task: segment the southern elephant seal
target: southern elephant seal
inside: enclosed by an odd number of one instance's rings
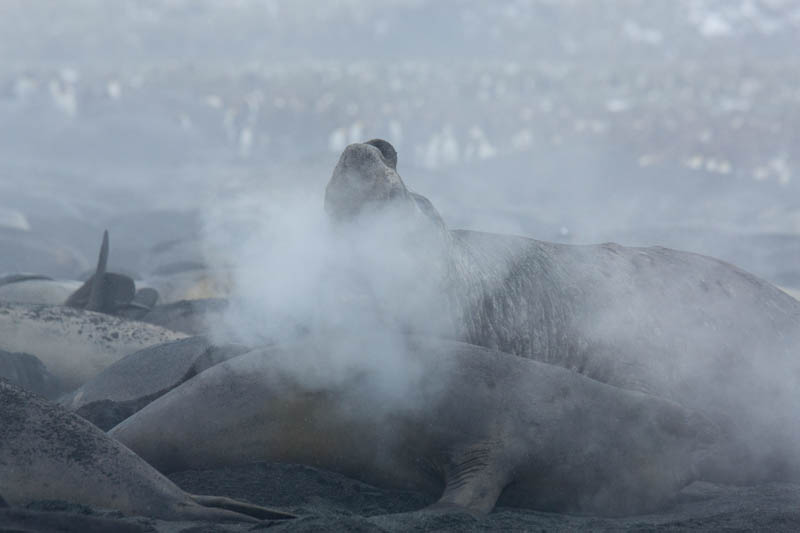
[[[35,500],[60,500],[115,509],[127,514],[141,515],[168,520],[254,520],[258,518],[290,518],[291,515],[232,500],[210,496],[195,496],[184,492],[128,449],[85,420],[33,394],[0,380],[0,493],[9,505],[24,505]]]
[[[407,189],[397,171],[397,153],[383,140],[347,146],[340,158],[325,191],[325,210],[352,242],[368,231],[385,234],[405,224],[408,229],[403,239],[384,239],[375,253],[385,256],[390,245],[402,250],[402,258],[415,258],[395,269],[418,268],[412,279],[435,279],[418,287],[420,305],[407,309],[416,287],[411,282],[400,295],[387,289],[403,272],[367,272],[360,276],[383,312],[394,312],[394,319],[413,331],[426,328],[431,316],[441,317],[432,333],[565,367],[618,387],[650,393],[702,411],[729,428],[743,446],[749,468],[730,466],[730,481],[746,482],[800,475],[800,303],[768,283],[727,263],[705,256],[658,247],[625,247],[611,243],[596,245],[567,245],[514,236],[449,229],[428,199]]]
[[[139,320],[172,330],[193,335],[202,335],[208,333],[212,324],[218,324],[223,322],[228,306],[227,300],[219,298],[203,298],[199,299],[187,299],[155,306],[148,312],[138,317]]]
[[[207,468],[261,460],[307,464],[339,472],[375,485],[442,493],[438,506],[453,505],[481,512],[491,512],[502,491],[504,504],[538,509],[616,515],[649,511],[667,503],[680,488],[700,476],[717,439],[717,426],[673,402],[603,384],[572,371],[472,345],[429,338],[409,338],[401,364],[410,370],[406,396],[390,397],[367,365],[363,372],[329,364],[329,339],[311,340],[290,347],[254,351],[218,364],[164,395],[108,432],[162,472],[198,467]],[[357,339],[350,349],[378,362],[380,357]]]
[[[0,349],[0,378],[4,378],[11,383],[29,391],[34,392],[48,399],[54,399],[64,392],[60,381],[48,371],[43,363],[37,357],[24,353],[11,353]]]
[[[74,280],[54,280],[46,276],[26,274],[14,274],[0,278],[0,301],[8,302],[47,305],[65,305],[99,312],[112,313],[126,308],[131,305],[135,295],[135,283],[130,276],[106,271],[109,253],[109,234],[105,230],[96,268],[88,280],[82,283]]]
[[[187,337],[186,335],[148,324],[124,320],[110,315],[61,306],[46,306],[0,303],[0,349],[10,352],[23,352],[32,354],[41,360],[52,374],[60,379],[66,391],[73,390],[114,362],[129,354],[150,346]]]
[[[14,303],[21,303],[47,305],[62,305],[77,290],[81,287],[82,282],[71,280],[54,280],[44,276],[16,274],[7,277],[9,281],[0,284],[0,301]]]
[[[133,279],[126,275],[107,272],[107,267],[109,252],[109,237],[107,229],[104,233],[95,272],[63,303],[67,306],[80,308],[92,311],[110,313],[126,306],[134,299],[136,291]]]
[[[4,251],[0,257],[0,272],[19,272],[44,271],[53,276],[60,277],[70,277],[75,275],[88,267],[89,263],[84,255],[76,249],[40,232],[23,231],[16,229],[4,228],[0,226],[0,250]]]
[[[207,337],[197,336],[152,346],[130,354],[112,364],[79,388],[61,397],[58,403],[68,409],[75,412],[104,430],[108,430],[152,401],[206,369],[227,359],[248,352],[249,348],[239,345],[213,345]]]

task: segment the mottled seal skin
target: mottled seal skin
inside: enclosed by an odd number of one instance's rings
[[[326,188],[325,209],[338,224],[370,227],[382,223],[381,212],[403,213],[410,227],[419,227],[420,239],[408,238],[396,245],[423,264],[438,253],[446,265],[440,272],[422,268],[438,281],[439,292],[427,300],[440,307],[434,316],[445,316],[434,333],[572,369],[604,383],[653,394],[705,412],[729,428],[734,441],[742,446],[738,453],[751,459],[728,469],[729,481],[751,482],[788,476],[800,479],[800,303],[772,285],[728,263],[705,256],[658,247],[626,247],[611,243],[596,245],[564,245],[515,236],[448,229],[431,203],[420,195],[409,191],[376,141],[346,147]],[[383,302],[383,309],[392,309],[392,302]]]
[[[57,500],[116,509],[126,514],[146,516],[168,520],[252,520],[256,518],[289,517],[283,513],[223,498],[188,495],[129,450],[83,419],[33,394],[0,380],[0,493],[8,504],[18,506],[37,500]]]
[[[48,372],[44,364],[37,357],[24,353],[11,353],[0,349],[0,377],[24,389],[38,394],[48,399],[54,399],[64,392],[61,384],[57,378]]]
[[[327,339],[244,354],[213,367],[166,394],[108,432],[162,472],[262,461],[301,463],[336,471],[380,486],[441,492],[438,507],[457,506],[480,512],[490,512],[502,491],[504,504],[545,510],[616,515],[649,511],[665,505],[679,489],[698,477],[717,437],[717,428],[703,417],[666,400],[605,385],[565,369],[463,343],[415,337],[407,342],[406,366],[424,371],[409,374],[408,389],[413,396],[390,401],[368,371],[350,373],[338,380],[336,368],[316,365],[326,359]],[[352,350],[365,350],[365,358],[377,360],[382,356],[356,341]]]
[[[214,345],[205,337],[197,336],[152,346],[128,355],[114,363],[76,390],[61,397],[58,403],[82,416],[104,430],[108,430],[152,401],[211,366],[235,356],[250,351],[247,347],[239,345]]]
[[[75,389],[124,356],[150,346],[187,337],[186,335],[148,324],[124,320],[110,315],[61,306],[43,306],[0,303],[0,349],[10,352],[23,352],[32,354],[41,360],[52,374],[58,378],[67,391]]]

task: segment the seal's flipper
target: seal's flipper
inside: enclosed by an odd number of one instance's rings
[[[132,302],[136,295],[135,283],[131,277],[123,274],[107,272],[103,277],[102,289],[103,299],[101,303],[100,311],[111,312]]]
[[[106,299],[104,291],[105,287],[104,279],[105,277],[109,252],[109,241],[108,230],[104,230],[101,248],[95,273],[91,279],[86,281],[90,284],[90,291],[86,308],[87,310],[96,311],[100,311]]]
[[[159,294],[157,290],[149,287],[145,287],[136,291],[132,300],[125,304],[118,306],[115,310],[114,315],[134,320],[141,320],[152,311],[159,299]]]
[[[149,287],[145,287],[136,291],[135,296],[131,304],[142,306],[148,309],[152,309],[158,302],[160,295],[156,289]]]
[[[8,505],[1,495],[0,496],[0,508],[4,508],[8,507]]]
[[[85,308],[88,302],[91,289],[91,283],[93,282],[94,276],[92,276],[80,287],[68,297],[64,304],[65,306],[79,308]]]
[[[502,491],[508,482],[508,476],[505,469],[501,468],[490,446],[478,448],[471,448],[450,459],[444,466],[445,488],[443,493],[439,500],[427,509],[432,511],[465,510],[472,513],[486,514],[492,511]]]
[[[110,313],[132,301],[135,295],[135,284],[132,278],[122,274],[106,272],[109,253],[109,238],[107,229],[104,234],[95,272],[84,284],[69,297],[65,303],[66,306],[81,308],[92,311]]]
[[[65,302],[65,306],[82,308],[94,311],[99,311],[104,301],[103,286],[104,275],[106,271],[109,252],[109,240],[108,231],[105,229],[98,259],[97,267],[94,274],[77,290]]]
[[[193,500],[206,507],[218,508],[253,517],[262,520],[284,520],[297,518],[297,516],[286,512],[267,508],[256,505],[238,501],[225,497],[194,495],[190,495]]]

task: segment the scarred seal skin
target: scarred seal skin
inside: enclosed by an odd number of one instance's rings
[[[390,399],[370,369],[337,376],[336,370],[325,371],[330,339],[312,339],[290,347],[254,351],[216,365],[169,392],[108,432],[163,472],[263,461],[301,463],[336,471],[376,485],[441,493],[437,508],[454,506],[481,513],[491,511],[502,491],[505,504],[545,510],[616,515],[650,511],[665,505],[682,487],[700,476],[719,439],[718,428],[704,417],[667,400],[602,384],[572,371],[464,343],[417,337],[408,339],[403,359],[407,367],[422,370],[410,373],[406,385],[413,397]],[[381,354],[370,352],[369,343],[352,342],[366,360],[380,360]]]
[[[287,514],[224,498],[191,495],[184,492],[128,449],[85,420],[33,394],[0,379],[0,493],[9,505],[23,505],[35,500],[60,500],[114,509],[130,515],[140,515],[169,520],[231,520],[254,521],[258,518],[290,518]]]
[[[396,310],[396,320],[413,332],[420,328],[419,314],[439,317],[434,333],[571,369],[608,384],[669,399],[705,413],[731,434],[731,465],[720,466],[719,477],[731,483],[754,483],[771,479],[800,479],[800,302],[765,281],[730,264],[707,256],[659,247],[627,247],[612,243],[593,245],[565,245],[516,236],[448,229],[430,201],[408,189],[397,172],[397,154],[383,139],[348,145],[339,159],[325,192],[325,209],[338,225],[367,227],[374,232],[389,232],[399,219],[416,233],[394,244],[407,257],[415,257],[421,266],[417,270],[436,281],[425,283],[428,307],[436,306],[436,313],[406,313],[401,302],[381,302],[383,310]],[[347,234],[358,239],[358,230]]]

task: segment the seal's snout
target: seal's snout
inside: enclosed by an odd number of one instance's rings
[[[342,153],[326,189],[325,200],[325,210],[336,219],[351,218],[361,212],[365,206],[380,204],[399,197],[407,196],[407,189],[396,172],[397,154],[391,143],[378,139],[364,143],[350,144]]]

